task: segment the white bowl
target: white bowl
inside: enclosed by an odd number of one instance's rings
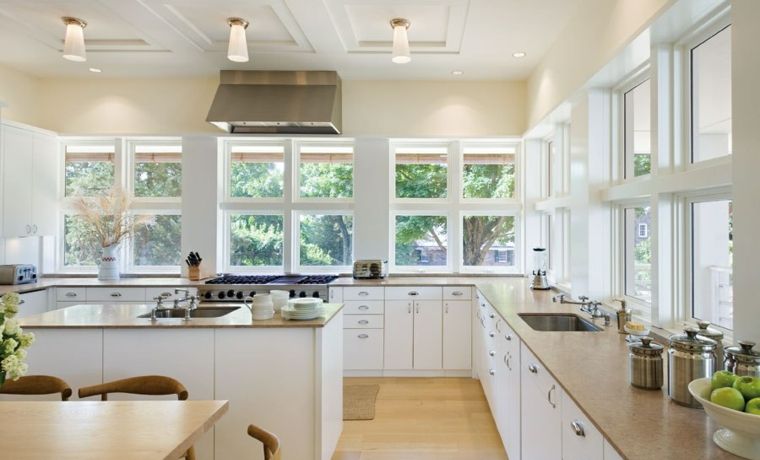
[[[709,400],[711,392],[711,378],[700,378],[689,383],[688,388],[693,397],[703,406],[707,415],[722,427],[715,432],[713,436],[714,442],[723,449],[741,457],[752,460],[760,460],[760,415],[749,414],[724,407],[714,403]]]
[[[323,303],[320,299],[314,298],[298,298],[296,299],[291,299],[288,303],[288,305],[296,310],[314,310]]]

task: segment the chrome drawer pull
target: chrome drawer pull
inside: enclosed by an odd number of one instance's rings
[[[65,295],[67,297],[76,297],[78,293],[70,291],[68,292],[66,292]]]
[[[357,337],[361,339],[365,339],[369,338],[368,334],[359,334]]]
[[[164,292],[160,294],[163,297],[167,297],[167,298],[172,296],[172,293],[168,292]]]
[[[495,351],[491,350],[490,352],[489,350],[489,356],[493,357],[494,355],[495,357]]]
[[[365,310],[363,311],[369,310],[369,306],[367,305],[361,305],[357,308],[360,310]]]
[[[506,341],[511,341],[512,339],[511,335],[506,335],[505,337]]]
[[[410,291],[408,294],[408,295],[413,296],[418,296],[419,294],[419,292],[417,291]]]
[[[490,318],[494,318],[495,316],[495,314],[494,313],[490,313],[489,316]]]
[[[489,333],[489,337],[493,338],[495,335],[495,333],[491,332]]]
[[[370,322],[367,320],[359,320],[358,323],[364,325],[368,324]]]
[[[489,374],[492,376],[496,375],[495,374],[495,370],[493,369],[489,369]]]
[[[510,371],[512,370],[511,363],[511,354],[507,353],[506,352],[503,359],[505,364]]]
[[[117,292],[113,292],[109,295],[112,297],[121,297],[122,295],[121,293]]]
[[[451,294],[451,295],[456,296],[462,296],[463,294],[463,292],[461,291],[453,291]]]
[[[577,436],[581,437],[585,437],[585,431],[583,427],[583,424],[578,420],[573,420],[570,425],[576,435]]]
[[[20,300],[19,301],[19,305],[26,303],[24,302],[26,301],[22,299]]]
[[[552,385],[547,394],[547,399],[552,408],[556,408],[556,404],[552,401],[552,393],[556,390],[556,386],[554,385]]]
[[[365,291],[362,291],[358,292],[358,295],[361,296],[368,296],[369,294],[369,292]]]
[[[538,373],[538,369],[536,365],[532,364],[531,363],[528,367],[528,370],[532,373],[536,374]]]

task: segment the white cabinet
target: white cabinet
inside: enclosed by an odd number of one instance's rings
[[[55,136],[3,124],[1,128],[2,148],[3,235],[7,237],[42,235],[51,235],[55,233],[57,210],[57,187],[58,182],[57,141]]]
[[[496,344],[497,354],[496,370],[495,399],[497,406],[494,417],[505,448],[510,459],[519,460],[521,453],[521,413],[520,340],[504,321],[498,321],[497,326]]]
[[[80,304],[98,304],[113,303],[142,305],[155,303],[154,297],[162,296],[168,300],[167,305],[171,306],[171,300],[184,298],[185,292],[175,293],[175,286],[135,287],[125,287],[119,286],[81,287],[68,286],[55,288],[55,308],[59,309]],[[197,288],[183,288],[188,290],[190,295],[197,295]]]
[[[562,389],[529,349],[523,345],[521,349],[521,408],[521,446],[522,458],[526,460],[541,459],[562,459]]]
[[[344,369],[349,370],[377,370],[383,368],[383,329],[344,329]],[[347,320],[350,317],[346,315]]]
[[[604,460],[623,460],[623,458],[605,438],[603,444]]]
[[[604,440],[601,434],[586,417],[570,397],[563,393],[562,408],[562,456],[563,460],[604,460]]]
[[[129,287],[95,287],[86,289],[87,302],[120,302],[144,302],[146,299],[146,292],[145,288]]]
[[[384,293],[382,287],[360,287],[330,288],[330,298],[332,303],[337,297],[337,291],[340,290],[340,297],[344,304],[344,327],[343,365],[345,370],[352,371],[378,371],[383,368],[384,354]]]
[[[328,299],[329,303],[343,303],[343,288],[337,287],[329,287],[328,290]]]
[[[21,318],[43,313],[48,310],[48,295],[46,289],[20,294],[20,303],[19,307],[18,318]]]
[[[471,347],[472,341],[471,332],[472,328],[471,323],[471,308],[472,302],[469,300],[444,300],[443,305],[443,369],[471,369]]]
[[[436,370],[442,368],[442,327],[442,306],[441,301],[427,300],[414,301],[414,361],[413,365],[414,369]]]
[[[389,300],[385,302],[385,314],[384,367],[387,369],[396,369],[400,370],[413,369],[414,365],[413,359],[414,349],[414,313],[413,315],[414,302],[406,300]]]

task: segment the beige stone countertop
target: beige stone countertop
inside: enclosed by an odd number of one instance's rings
[[[330,287],[361,286],[412,286],[437,285],[444,286],[448,285],[455,286],[473,286],[477,284],[488,283],[496,283],[504,281],[524,279],[522,277],[505,275],[499,276],[485,276],[441,275],[418,276],[396,275],[391,275],[387,278],[383,279],[354,279],[351,277],[340,277],[329,284]]]
[[[551,303],[552,291],[530,291],[526,279],[513,279],[491,284],[478,282],[477,288],[554,377],[566,392],[619,452],[627,459],[688,459],[693,460],[706,459],[715,460],[740,458],[719,448],[711,439],[718,426],[702,410],[683,407],[671,402],[667,395],[667,377],[660,391],[637,390],[629,384],[627,373],[628,351],[625,335],[617,333],[614,318],[611,326],[602,332],[589,333],[577,332],[547,332],[534,330],[517,315],[521,312],[572,312],[589,319],[588,314],[580,313],[577,306]],[[662,355],[666,361],[665,372],[667,376],[667,352]],[[594,322],[601,326],[604,320],[598,319]]]
[[[13,285],[4,285],[0,286],[0,295],[10,292],[22,293],[57,287],[165,287],[191,287],[205,284],[205,279],[198,281],[192,281],[186,278],[174,277],[144,277],[124,278],[117,280],[105,281],[101,281],[94,277],[44,277],[36,283]]]
[[[138,318],[139,315],[151,313],[152,305],[119,304],[81,304],[19,319],[21,326],[29,329],[42,328],[230,328],[322,328],[343,309],[343,304],[324,304],[324,314],[317,319],[304,321],[286,320],[277,313],[272,319],[252,321],[250,312],[246,307],[239,304],[216,304],[212,307],[240,307],[233,312],[217,318],[193,318],[187,321],[181,318],[161,318],[153,321],[149,318]],[[198,309],[208,308],[202,306]]]

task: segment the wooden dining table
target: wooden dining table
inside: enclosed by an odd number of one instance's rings
[[[228,401],[205,400],[201,401],[77,401],[58,402],[48,401],[0,401],[0,458],[17,460],[46,459],[110,459],[121,460],[178,459],[228,411]]]

